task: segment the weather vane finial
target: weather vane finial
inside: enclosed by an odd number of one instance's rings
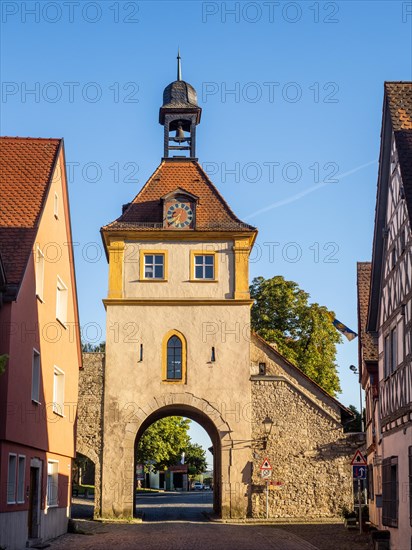
[[[181,61],[180,52],[180,48],[178,48],[177,63],[177,80],[180,81],[182,80],[181,73]]]

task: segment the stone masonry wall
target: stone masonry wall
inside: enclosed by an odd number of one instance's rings
[[[364,434],[344,434],[341,422],[342,407],[262,340],[253,335],[251,346],[252,414],[252,439],[260,441],[255,446],[253,455],[252,496],[251,511],[253,517],[263,517],[266,511],[265,482],[261,475],[260,466],[267,457],[273,468],[272,481],[280,483],[269,493],[269,517],[322,518],[339,516],[343,507],[353,508],[352,470],[350,463],[355,451],[364,447]],[[264,436],[263,421],[267,415],[274,423],[265,450],[262,441]],[[266,366],[266,375],[257,375],[258,365],[262,361]]]
[[[103,405],[103,397],[105,358],[105,353],[83,353],[83,367],[80,371],[79,382],[78,412],[77,419],[77,432],[76,451],[88,457],[95,465],[95,510],[100,510],[101,484],[102,437]]]

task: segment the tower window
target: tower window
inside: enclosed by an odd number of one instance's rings
[[[150,251],[141,251],[140,260],[140,280],[159,281],[165,281],[167,277],[167,259],[166,252]]]
[[[186,377],[187,345],[186,340],[183,334],[176,330],[172,330],[164,335],[162,345],[162,381],[169,383],[175,383],[186,384]]]
[[[215,253],[209,253],[205,254],[192,251],[191,256],[191,281],[216,281],[217,269],[216,262]]]
[[[167,379],[182,379],[182,341],[175,335],[168,340],[167,347]]]

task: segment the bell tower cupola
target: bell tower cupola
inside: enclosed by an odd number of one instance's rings
[[[168,85],[163,92],[163,104],[159,112],[159,121],[164,127],[164,158],[174,157],[177,158],[187,158],[194,159],[196,156],[196,126],[200,123],[201,113],[202,109],[197,105],[197,94],[195,89],[188,83],[182,80],[181,69],[181,60],[180,53],[178,50],[177,61],[177,80]]]

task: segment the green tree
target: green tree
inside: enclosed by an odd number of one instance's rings
[[[190,420],[177,416],[171,416],[159,420],[153,423],[144,433],[139,440],[136,451],[136,459],[138,463],[146,464],[148,462],[152,463],[153,470],[162,470],[180,460],[182,452],[188,448],[190,440],[188,433]]]
[[[105,352],[105,348],[106,344],[104,341],[97,344],[91,344],[90,342],[84,343],[82,345],[82,352],[86,352],[90,353],[97,352]]]
[[[316,303],[309,304],[309,294],[304,291],[293,281],[287,281],[281,276],[276,276],[270,279],[259,277],[253,279],[250,289],[251,297],[254,301],[251,314],[252,328],[269,343],[276,344],[277,350],[329,393],[334,396],[341,391],[336,362],[336,344],[341,342],[341,336],[332,323],[334,313]]]
[[[206,452],[199,444],[190,442],[189,443],[186,448],[185,455],[185,461],[189,466],[191,474],[196,475],[200,474],[207,470],[207,465]]]
[[[361,432],[362,428],[361,415],[358,409],[353,405],[349,405],[348,409],[352,411],[355,415],[352,421],[346,423],[344,427],[344,432]]]

